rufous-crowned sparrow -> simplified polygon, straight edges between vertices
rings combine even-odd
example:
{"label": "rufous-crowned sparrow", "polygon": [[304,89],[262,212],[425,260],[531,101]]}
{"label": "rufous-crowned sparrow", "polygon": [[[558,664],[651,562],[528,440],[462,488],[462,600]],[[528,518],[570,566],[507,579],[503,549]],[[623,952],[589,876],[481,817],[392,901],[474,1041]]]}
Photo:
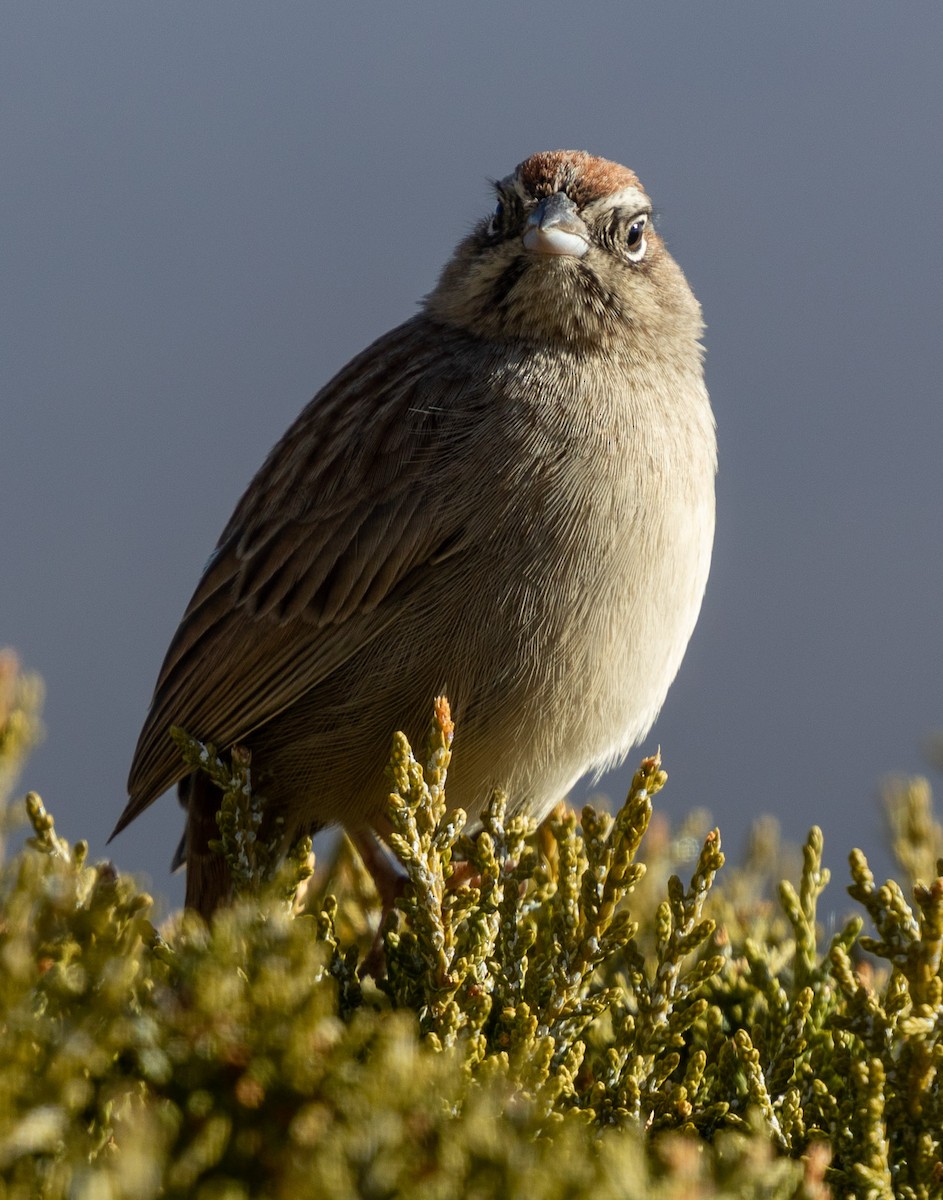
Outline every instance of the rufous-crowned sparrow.
{"label": "rufous-crowned sparrow", "polygon": [[[170,726],[225,748],[237,743],[251,750],[254,787],[284,823],[285,838],[335,822],[356,833],[380,823],[387,795],[384,770],[394,729],[421,736],[438,694],[448,695],[457,724],[447,801],[475,816],[498,785],[516,806],[542,817],[584,773],[616,764],[649,731],[677,671],[698,616],[709,568],[714,528],[715,432],[703,378],[700,305],[652,225],[651,204],[633,171],[579,151],[534,154],[496,185],[497,207],[461,242],[419,314],[371,344],[318,393],[271,452],[223,532],[166,656],[133,761],[120,829],[186,773]],[[187,903],[208,914],[228,893],[223,860],[209,850],[218,795],[205,783],[181,787],[187,807]]]}

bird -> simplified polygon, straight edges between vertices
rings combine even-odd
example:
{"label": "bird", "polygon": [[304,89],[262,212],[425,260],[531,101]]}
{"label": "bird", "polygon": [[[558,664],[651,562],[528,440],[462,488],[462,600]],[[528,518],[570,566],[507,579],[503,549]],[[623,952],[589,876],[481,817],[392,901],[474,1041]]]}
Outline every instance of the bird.
{"label": "bird", "polygon": [[704,379],[702,308],[654,225],[651,201],[631,169],[581,150],[534,153],[494,185],[494,208],[463,237],[416,314],[368,346],[322,387],[267,456],[226,524],[167,651],[131,765],[127,801],[115,834],[176,783],[186,810],[187,905],[208,917],[232,893],[225,862],[210,848],[220,793],[186,767],[169,732],[173,725],[224,750],[240,745],[251,754],[253,784],[285,842],[332,824],[359,836],[381,833],[388,790],[383,776],[394,731],[422,735],[437,696],[448,696],[456,726],[446,801],[475,821],[496,787],[505,790],[512,810],[543,818],[582,776],[616,766],[652,727],[681,663],[702,605],[713,547],[717,458],[715,423]]}

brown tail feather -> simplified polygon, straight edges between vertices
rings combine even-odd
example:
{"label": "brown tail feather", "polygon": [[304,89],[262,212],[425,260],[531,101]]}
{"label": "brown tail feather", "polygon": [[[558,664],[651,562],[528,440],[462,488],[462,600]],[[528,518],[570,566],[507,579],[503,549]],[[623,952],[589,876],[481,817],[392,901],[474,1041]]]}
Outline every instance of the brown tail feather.
{"label": "brown tail feather", "polygon": [[179,788],[181,801],[188,814],[186,837],[186,906],[199,912],[205,919],[209,919],[217,907],[232,900],[232,884],[228,868],[222,855],[209,847],[209,842],[219,837],[216,815],[220,802],[220,793],[205,776],[194,774],[181,781]]}

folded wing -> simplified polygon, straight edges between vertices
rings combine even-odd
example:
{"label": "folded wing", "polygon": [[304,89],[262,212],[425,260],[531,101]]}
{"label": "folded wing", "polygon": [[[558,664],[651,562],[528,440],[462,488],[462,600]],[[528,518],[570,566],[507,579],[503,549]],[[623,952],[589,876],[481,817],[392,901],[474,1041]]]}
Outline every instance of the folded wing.
{"label": "folded wing", "polygon": [[130,800],[116,827],[116,833],[186,772],[168,730],[173,724],[222,747],[246,737],[332,673],[395,620],[403,605],[434,594],[428,575],[443,558],[462,551],[467,515],[451,507],[441,445],[476,435],[475,411],[483,401],[480,381],[464,366],[461,338],[443,329],[431,338],[426,317],[418,317],[385,336],[354,360],[309,404],[270,455],[234,512],[200,581],[167,654],[133,760],[128,785]]}

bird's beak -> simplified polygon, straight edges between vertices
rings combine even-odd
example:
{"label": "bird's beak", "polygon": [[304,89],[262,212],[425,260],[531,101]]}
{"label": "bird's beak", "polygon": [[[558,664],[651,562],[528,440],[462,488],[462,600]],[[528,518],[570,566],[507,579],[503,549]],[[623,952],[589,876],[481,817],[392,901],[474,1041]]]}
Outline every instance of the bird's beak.
{"label": "bird's beak", "polygon": [[575,204],[561,191],[541,200],[528,217],[522,238],[525,248],[531,253],[582,258],[589,250],[589,231],[578,214]]}

